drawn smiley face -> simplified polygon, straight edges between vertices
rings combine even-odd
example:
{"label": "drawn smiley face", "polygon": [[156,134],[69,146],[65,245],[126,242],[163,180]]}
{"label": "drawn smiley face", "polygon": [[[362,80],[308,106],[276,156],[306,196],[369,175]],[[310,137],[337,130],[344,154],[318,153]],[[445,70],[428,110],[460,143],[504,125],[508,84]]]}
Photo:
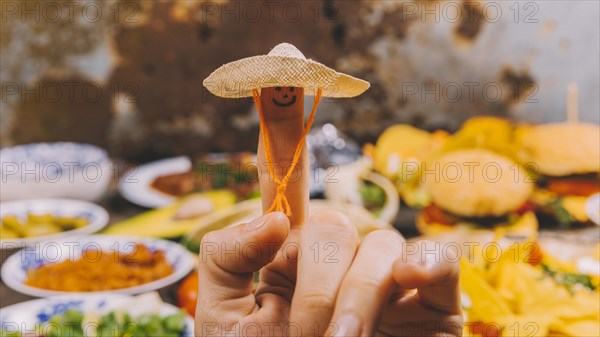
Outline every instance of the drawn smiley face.
{"label": "drawn smiley face", "polygon": [[280,107],[288,107],[296,103],[297,98],[296,89],[295,87],[275,87],[272,102],[276,105]]}

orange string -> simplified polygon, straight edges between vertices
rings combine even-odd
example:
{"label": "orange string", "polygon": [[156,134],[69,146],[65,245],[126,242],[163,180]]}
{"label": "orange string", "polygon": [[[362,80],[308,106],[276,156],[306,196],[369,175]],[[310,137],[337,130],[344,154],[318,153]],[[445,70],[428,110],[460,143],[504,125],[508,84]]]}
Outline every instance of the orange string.
{"label": "orange string", "polygon": [[282,179],[280,180],[275,173],[273,162],[270,138],[262,107],[260,101],[260,95],[257,89],[253,89],[253,96],[259,115],[261,126],[261,132],[263,139],[267,163],[270,176],[277,185],[276,195],[270,207],[265,213],[276,211],[283,211],[288,217],[292,215],[292,210],[285,194],[288,182],[299,160],[307,136],[312,126],[317,108],[322,94],[322,88],[317,89],[312,109],[307,122],[301,139],[297,145],[294,154],[290,167]]}

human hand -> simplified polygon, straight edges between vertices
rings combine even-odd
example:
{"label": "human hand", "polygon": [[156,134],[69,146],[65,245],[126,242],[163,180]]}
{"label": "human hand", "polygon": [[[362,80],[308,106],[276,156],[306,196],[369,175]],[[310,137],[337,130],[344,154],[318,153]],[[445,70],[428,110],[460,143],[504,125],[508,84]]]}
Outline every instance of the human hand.
{"label": "human hand", "polygon": [[[460,336],[462,332],[462,320],[458,282],[458,267],[452,256],[443,257],[433,243],[425,242],[417,246],[424,248],[408,253],[403,237],[392,231],[376,231],[368,235],[360,244],[356,230],[347,218],[337,213],[327,212],[311,217],[303,227],[291,235],[288,218],[280,212],[274,212],[246,224],[209,233],[203,240],[199,269],[199,296],[196,315],[196,336],[222,336],[227,335],[250,336],[332,336]],[[253,272],[260,271],[260,282],[254,291]]]}
{"label": "human hand", "polygon": [[[199,293],[196,314],[196,335],[201,336],[321,336],[325,335],[348,336],[393,336],[397,335],[436,336],[443,333],[459,336],[462,332],[458,283],[458,265],[447,260],[439,260],[440,254],[432,257],[429,250],[408,257],[403,237],[392,231],[377,231],[370,234],[360,243],[356,228],[347,217],[335,212],[326,212],[316,215],[305,221],[308,210],[308,156],[305,147],[301,150],[295,170],[298,174],[284,192],[293,213],[289,218],[281,212],[272,212],[249,223],[209,233],[202,239],[199,269]],[[283,108],[270,103],[277,94],[277,88],[265,88],[257,99],[263,110],[257,160],[261,168],[260,180],[263,208],[268,210],[278,194],[279,185],[269,171],[268,163],[274,161],[284,168],[293,161],[293,148],[303,141],[303,90],[296,88],[296,103]],[[259,282],[255,289],[253,279],[254,272],[259,272]],[[280,181],[286,172],[274,172]],[[268,136],[278,142],[264,141]],[[267,155],[265,144],[271,147]]]}

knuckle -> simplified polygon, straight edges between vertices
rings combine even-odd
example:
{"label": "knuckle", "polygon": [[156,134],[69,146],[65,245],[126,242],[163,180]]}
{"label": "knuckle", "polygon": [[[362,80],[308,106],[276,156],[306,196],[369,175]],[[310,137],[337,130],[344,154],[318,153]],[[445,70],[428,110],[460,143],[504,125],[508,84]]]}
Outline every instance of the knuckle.
{"label": "knuckle", "polygon": [[322,232],[332,233],[336,237],[347,240],[349,239],[358,241],[358,231],[355,226],[347,216],[340,212],[327,210],[318,212],[311,216],[309,222],[314,225],[313,227]]}
{"label": "knuckle", "polygon": [[381,286],[381,281],[374,277],[369,275],[357,274],[350,278],[346,282],[346,286],[350,289],[354,289],[361,292],[374,292],[378,290]]}
{"label": "knuckle", "polygon": [[331,223],[335,225],[344,226],[351,226],[350,219],[346,215],[342,213],[337,211],[327,210],[323,210],[316,213],[310,217],[311,222],[322,223]]}
{"label": "knuckle", "polygon": [[376,230],[367,234],[364,240],[363,244],[367,244],[377,246],[397,246],[399,249],[405,241],[401,235],[395,231],[391,230],[387,230],[379,229],[381,230]]}
{"label": "knuckle", "polygon": [[365,249],[377,250],[381,254],[388,256],[392,256],[396,257],[401,255],[402,250],[405,240],[396,231],[390,230],[378,230],[371,232],[366,236],[361,244],[361,249]]}
{"label": "knuckle", "polygon": [[309,293],[304,294],[298,298],[298,304],[300,308],[304,311],[314,309],[320,309],[333,308],[334,304],[334,300],[333,296],[320,292],[314,291]]}

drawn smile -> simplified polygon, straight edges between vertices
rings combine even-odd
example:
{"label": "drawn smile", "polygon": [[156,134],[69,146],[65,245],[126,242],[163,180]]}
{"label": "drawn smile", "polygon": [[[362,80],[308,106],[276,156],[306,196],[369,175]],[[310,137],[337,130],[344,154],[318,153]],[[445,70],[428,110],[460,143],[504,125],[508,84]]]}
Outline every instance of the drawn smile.
{"label": "drawn smile", "polygon": [[293,96],[291,100],[288,102],[281,102],[277,101],[274,97],[272,100],[275,105],[282,107],[287,107],[293,105],[296,101],[297,96]]}

